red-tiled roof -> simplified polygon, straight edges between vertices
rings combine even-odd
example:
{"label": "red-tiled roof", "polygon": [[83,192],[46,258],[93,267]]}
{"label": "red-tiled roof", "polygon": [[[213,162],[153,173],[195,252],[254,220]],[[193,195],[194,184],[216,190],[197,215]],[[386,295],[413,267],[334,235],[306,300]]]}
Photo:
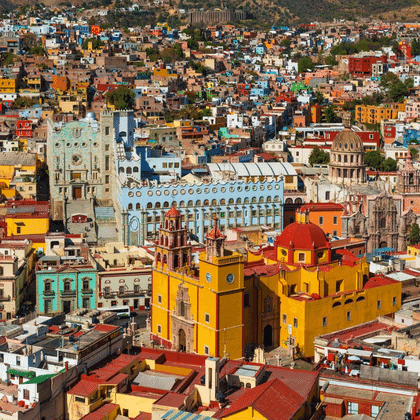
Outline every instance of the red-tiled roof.
{"label": "red-tiled roof", "polygon": [[299,212],[310,211],[342,211],[344,208],[344,206],[340,204],[336,203],[328,202],[324,202],[326,203],[308,203],[301,206],[298,210]]}
{"label": "red-tiled roof", "polygon": [[184,404],[186,396],[185,394],[181,394],[172,392],[168,392],[152,404],[154,404],[169,407],[180,409]]}
{"label": "red-tiled roof", "polygon": [[108,418],[108,417],[114,410],[119,408],[118,404],[109,403],[102,406],[98,409],[94,411],[83,417],[82,416],[82,420],[103,420],[104,418]]}
{"label": "red-tiled roof", "polygon": [[82,379],[72,388],[68,391],[69,394],[73,394],[75,395],[87,397],[98,389],[99,384],[98,380],[93,381],[91,380]]}
{"label": "red-tiled roof", "polygon": [[241,397],[227,408],[223,409],[221,413],[216,413],[216,417],[220,416],[225,417],[239,412],[246,409],[251,406],[268,420],[290,420],[305,402],[307,400],[278,379],[275,379],[251,389],[247,390]]}
{"label": "red-tiled roof", "polygon": [[398,281],[394,280],[383,275],[380,275],[370,278],[363,288],[368,289],[376,287],[385,286],[396,283],[400,283]]}
{"label": "red-tiled roof", "polygon": [[102,324],[98,324],[96,325],[95,325],[94,329],[98,331],[106,332],[110,332],[120,327],[113,325]]}
{"label": "red-tiled roof", "polygon": [[172,205],[171,209],[170,209],[166,212],[165,216],[170,217],[177,217],[181,215],[179,211],[173,206]]}

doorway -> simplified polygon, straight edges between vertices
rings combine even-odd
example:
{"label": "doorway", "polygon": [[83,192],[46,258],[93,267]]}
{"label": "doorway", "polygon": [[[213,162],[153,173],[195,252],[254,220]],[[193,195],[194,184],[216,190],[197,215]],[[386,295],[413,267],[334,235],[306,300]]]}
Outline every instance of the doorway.
{"label": "doorway", "polygon": [[133,308],[134,310],[138,310],[139,308],[139,301],[138,299],[134,299],[133,302]]}
{"label": "doorway", "polygon": [[383,241],[380,243],[380,248],[386,248],[387,246],[387,242]]}
{"label": "doorway", "polygon": [[82,197],[82,188],[81,186],[79,187],[73,187],[73,199],[81,199]]}
{"label": "doorway", "polygon": [[180,329],[179,332],[179,351],[181,352],[185,352],[186,350],[186,335],[184,330],[182,329]]}
{"label": "doorway", "polygon": [[66,313],[70,313],[71,311],[71,301],[65,300],[65,302],[64,300],[62,304],[63,306],[63,312]]}
{"label": "doorway", "polygon": [[271,325],[267,325],[264,329],[264,347],[272,347],[273,345],[273,329]]}

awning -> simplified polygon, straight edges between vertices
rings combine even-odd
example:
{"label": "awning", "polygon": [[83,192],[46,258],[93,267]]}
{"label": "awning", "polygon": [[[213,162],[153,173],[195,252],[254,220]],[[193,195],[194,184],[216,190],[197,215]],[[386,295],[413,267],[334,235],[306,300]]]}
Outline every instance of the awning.
{"label": "awning", "polygon": [[8,368],[7,373],[14,375],[28,378],[32,378],[36,376],[35,372],[21,371],[22,370],[13,369],[9,369]]}

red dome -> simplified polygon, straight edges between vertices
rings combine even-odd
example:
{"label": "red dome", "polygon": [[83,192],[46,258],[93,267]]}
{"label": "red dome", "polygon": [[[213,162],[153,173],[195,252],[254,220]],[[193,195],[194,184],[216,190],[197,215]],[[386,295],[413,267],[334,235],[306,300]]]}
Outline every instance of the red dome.
{"label": "red dome", "polygon": [[329,242],[323,230],[318,226],[310,222],[306,223],[299,223],[295,222],[287,226],[280,235],[276,238],[275,245],[282,247],[306,250],[311,249],[317,249],[319,248],[324,249],[329,247]]}

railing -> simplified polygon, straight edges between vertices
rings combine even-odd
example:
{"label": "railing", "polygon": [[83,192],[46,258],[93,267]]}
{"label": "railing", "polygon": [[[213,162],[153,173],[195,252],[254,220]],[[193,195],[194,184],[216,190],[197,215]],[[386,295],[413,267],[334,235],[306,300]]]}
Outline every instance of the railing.
{"label": "railing", "polygon": [[6,296],[2,295],[1,297],[0,295],[0,301],[10,301],[11,298],[10,295]]}
{"label": "railing", "polygon": [[61,296],[68,296],[66,297],[76,296],[76,291],[70,290],[64,290],[60,292]]}
{"label": "railing", "polygon": [[93,289],[82,289],[81,293],[84,294],[90,294],[90,295],[94,293]]}
{"label": "railing", "polygon": [[55,295],[55,291],[51,290],[46,291],[45,289],[43,295],[46,296],[53,296]]}

